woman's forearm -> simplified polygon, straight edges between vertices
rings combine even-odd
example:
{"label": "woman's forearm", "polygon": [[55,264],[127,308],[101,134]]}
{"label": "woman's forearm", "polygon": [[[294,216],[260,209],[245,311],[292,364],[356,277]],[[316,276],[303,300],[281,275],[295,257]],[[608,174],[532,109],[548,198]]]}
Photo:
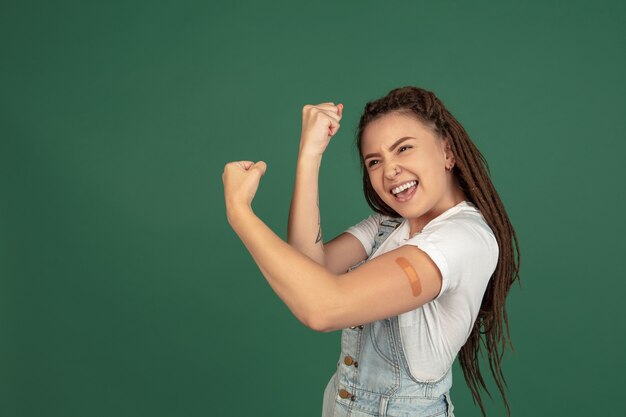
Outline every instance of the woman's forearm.
{"label": "woman's forearm", "polygon": [[299,251],[321,265],[325,265],[319,204],[319,195],[318,180],[322,156],[309,156],[300,154],[297,164],[295,181],[289,216],[287,231],[287,242]]}
{"label": "woman's forearm", "polygon": [[316,330],[320,329],[320,321],[328,303],[332,303],[334,298],[338,293],[337,286],[338,282],[336,276],[285,242],[279,237],[255,215],[250,207],[227,210],[227,214],[229,222],[250,253],[256,263],[272,288],[299,320],[307,326]]}

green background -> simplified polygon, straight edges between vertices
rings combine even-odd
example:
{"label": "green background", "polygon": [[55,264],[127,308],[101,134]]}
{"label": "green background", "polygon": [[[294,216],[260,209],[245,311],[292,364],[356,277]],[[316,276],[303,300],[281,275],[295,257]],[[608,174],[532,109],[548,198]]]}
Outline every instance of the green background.
{"label": "green background", "polygon": [[[507,305],[515,352],[506,350],[504,369],[513,416],[623,416],[625,357],[623,245],[625,204],[622,167],[625,134],[626,7],[622,1],[514,4],[510,2],[412,1],[386,2],[349,1],[287,2],[57,2],[3,1],[0,7],[0,416],[320,416],[323,390],[334,369],[340,353],[340,332],[317,333],[303,326],[273,292],[226,220],[221,175],[226,162],[247,159],[269,164],[253,204],[256,214],[284,239],[300,135],[302,105],[330,101],[346,104],[341,129],[326,150],[320,176],[320,204],[325,241],[371,214],[362,194],[357,155],[353,142],[357,121],[365,103],[399,86],[416,85],[434,91],[460,121],[489,162],[492,178],[518,234],[522,256],[521,285],[512,286]],[[456,362],[451,394],[457,416],[480,416]],[[495,400],[483,393],[489,417],[505,415],[505,409],[487,366],[481,367]]]}

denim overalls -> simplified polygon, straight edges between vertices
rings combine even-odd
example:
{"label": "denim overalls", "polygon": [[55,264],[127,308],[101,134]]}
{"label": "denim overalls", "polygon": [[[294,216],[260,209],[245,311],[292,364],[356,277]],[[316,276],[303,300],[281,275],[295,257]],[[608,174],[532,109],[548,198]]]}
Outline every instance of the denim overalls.
{"label": "denim overalls", "polygon": [[[322,417],[370,417],[374,416],[389,417],[454,417],[449,391],[452,384],[452,368],[441,379],[434,381],[421,381],[414,378],[410,373],[401,341],[398,317],[394,317],[342,330],[341,351],[337,368],[327,385],[324,392]],[[391,233],[402,223],[402,219],[389,219],[381,222],[369,259]],[[349,269],[356,269],[365,260]]]}

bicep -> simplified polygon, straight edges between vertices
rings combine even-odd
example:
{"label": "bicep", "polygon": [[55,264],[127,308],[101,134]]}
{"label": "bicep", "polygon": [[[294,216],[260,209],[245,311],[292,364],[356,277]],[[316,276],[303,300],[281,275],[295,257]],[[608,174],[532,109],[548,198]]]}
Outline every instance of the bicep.
{"label": "bicep", "polygon": [[336,294],[330,299],[322,320],[326,332],[351,326],[368,323],[398,315],[416,309],[436,298],[442,287],[442,277],[439,268],[425,252],[414,246],[405,245],[375,258],[367,262],[355,270],[338,277]]}
{"label": "bicep", "polygon": [[325,257],[325,265],[327,269],[337,275],[342,274],[347,272],[348,268],[366,259],[368,255],[360,241],[350,233],[344,232],[327,243],[323,244],[323,248]]}

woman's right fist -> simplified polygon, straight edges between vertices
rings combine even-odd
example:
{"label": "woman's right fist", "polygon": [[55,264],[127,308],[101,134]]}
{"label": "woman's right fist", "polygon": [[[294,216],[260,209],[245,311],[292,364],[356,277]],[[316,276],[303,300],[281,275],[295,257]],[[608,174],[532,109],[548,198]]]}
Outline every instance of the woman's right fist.
{"label": "woman's right fist", "polygon": [[340,127],[340,121],[342,116],[343,104],[336,105],[330,102],[314,105],[305,105],[303,108],[303,119],[300,146],[300,153],[315,156],[321,156],[324,152],[331,138],[336,134]]}

